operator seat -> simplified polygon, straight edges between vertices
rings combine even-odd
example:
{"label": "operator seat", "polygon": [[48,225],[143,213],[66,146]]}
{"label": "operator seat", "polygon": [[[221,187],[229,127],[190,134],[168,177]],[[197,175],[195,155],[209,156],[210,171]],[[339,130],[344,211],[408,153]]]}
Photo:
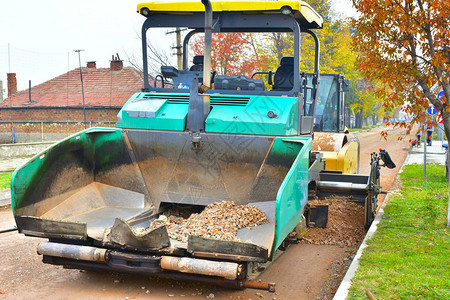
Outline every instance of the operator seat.
{"label": "operator seat", "polygon": [[280,62],[280,65],[277,70],[275,74],[274,79],[273,90],[279,90],[283,91],[292,89],[294,84],[294,57],[283,57]]}
{"label": "operator seat", "polygon": [[189,71],[195,71],[199,72],[203,71],[204,57],[203,55],[196,55],[198,56],[194,56],[193,61],[194,66],[193,64],[190,68]]}

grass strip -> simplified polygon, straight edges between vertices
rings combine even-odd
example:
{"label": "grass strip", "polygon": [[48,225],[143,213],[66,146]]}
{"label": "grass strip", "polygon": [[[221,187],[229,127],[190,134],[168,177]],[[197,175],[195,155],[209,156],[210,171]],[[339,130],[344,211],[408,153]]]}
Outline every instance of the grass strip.
{"label": "grass strip", "polygon": [[438,165],[427,165],[427,179],[423,181],[423,165],[406,165],[400,175],[402,188],[398,193],[391,194],[390,199],[384,210],[384,215],[376,232],[363,253],[360,262],[360,266],[354,279],[347,299],[367,299],[366,290],[370,290],[377,299],[450,299],[450,241],[449,230],[446,226],[447,209],[449,193],[448,184],[445,179],[444,166]]}
{"label": "grass strip", "polygon": [[5,189],[10,188],[10,183],[13,172],[6,172],[4,173],[0,173],[0,191]]}

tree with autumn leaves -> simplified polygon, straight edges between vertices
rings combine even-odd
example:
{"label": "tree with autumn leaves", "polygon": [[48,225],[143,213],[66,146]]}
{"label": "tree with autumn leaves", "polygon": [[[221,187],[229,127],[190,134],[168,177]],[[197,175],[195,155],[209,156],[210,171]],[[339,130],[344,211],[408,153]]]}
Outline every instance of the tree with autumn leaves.
{"label": "tree with autumn leaves", "polygon": [[[420,121],[426,121],[426,109],[431,102],[442,114],[445,134],[450,138],[450,17],[450,0],[353,0],[353,4],[360,14],[358,19],[353,23],[356,29],[355,44],[356,48],[360,53],[358,64],[361,71],[367,78],[385,83],[378,91],[384,98],[384,106],[391,107],[401,105],[405,103],[404,110],[416,116],[411,124],[395,124],[408,127]],[[450,208],[447,220],[447,227],[450,227]],[[444,96],[438,99],[437,95],[442,89]]]}
{"label": "tree with autumn leaves", "polygon": [[[426,109],[430,102],[442,113],[446,135],[450,137],[450,109],[448,99],[450,99],[450,17],[450,0],[353,0],[354,6],[360,14],[353,24],[356,31],[355,40],[355,48],[359,55],[357,62],[359,68],[363,75],[369,80],[382,83],[374,91],[384,99],[384,106],[390,108],[402,105],[405,112],[415,116],[412,123],[398,122],[394,125],[411,128],[414,123],[426,120]],[[444,90],[444,98],[437,100],[437,93]]]}
{"label": "tree with autumn leaves", "polygon": [[[258,61],[255,57],[255,52],[252,48],[251,37],[251,33],[233,32],[228,33],[214,33],[212,36],[212,70],[216,71],[221,75],[244,75],[249,77],[258,69]],[[204,41],[203,34],[199,34],[198,36],[194,37],[190,45],[190,48],[194,55],[202,55],[204,50]]]}

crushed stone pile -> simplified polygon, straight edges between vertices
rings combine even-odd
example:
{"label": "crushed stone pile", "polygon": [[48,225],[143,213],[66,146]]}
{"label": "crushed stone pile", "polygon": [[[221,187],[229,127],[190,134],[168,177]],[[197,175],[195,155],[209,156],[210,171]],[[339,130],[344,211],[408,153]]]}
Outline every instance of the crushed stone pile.
{"label": "crushed stone pile", "polygon": [[253,227],[264,224],[269,222],[264,212],[257,207],[252,205],[237,205],[232,201],[223,201],[209,204],[201,213],[192,213],[187,218],[186,211],[179,209],[172,209],[167,211],[151,223],[149,227],[143,230],[149,231],[164,225],[166,226],[170,238],[187,243],[188,236],[193,235],[208,238],[231,241],[241,241],[237,236],[238,229],[245,228],[251,229]]}

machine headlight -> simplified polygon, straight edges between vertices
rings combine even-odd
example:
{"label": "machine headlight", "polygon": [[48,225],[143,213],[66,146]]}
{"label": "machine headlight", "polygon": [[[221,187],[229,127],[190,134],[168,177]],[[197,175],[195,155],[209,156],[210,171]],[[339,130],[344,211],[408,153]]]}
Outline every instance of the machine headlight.
{"label": "machine headlight", "polygon": [[285,15],[290,15],[292,13],[292,9],[288,6],[283,6],[281,9],[281,13]]}
{"label": "machine headlight", "polygon": [[144,8],[142,9],[141,10],[141,14],[147,17],[149,16],[150,12],[148,8]]}

